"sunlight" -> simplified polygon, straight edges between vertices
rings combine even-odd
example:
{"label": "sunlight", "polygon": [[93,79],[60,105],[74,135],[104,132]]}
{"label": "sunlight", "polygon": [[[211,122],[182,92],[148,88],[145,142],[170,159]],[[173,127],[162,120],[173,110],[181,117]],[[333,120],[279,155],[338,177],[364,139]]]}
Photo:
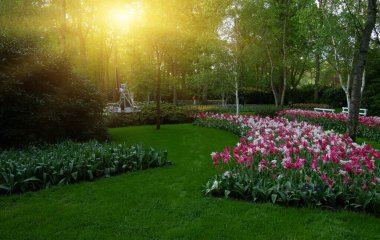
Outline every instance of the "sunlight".
{"label": "sunlight", "polygon": [[139,19],[141,10],[140,7],[141,6],[125,5],[124,7],[111,9],[108,14],[108,18],[110,22],[113,27],[117,27],[125,29],[128,28]]}

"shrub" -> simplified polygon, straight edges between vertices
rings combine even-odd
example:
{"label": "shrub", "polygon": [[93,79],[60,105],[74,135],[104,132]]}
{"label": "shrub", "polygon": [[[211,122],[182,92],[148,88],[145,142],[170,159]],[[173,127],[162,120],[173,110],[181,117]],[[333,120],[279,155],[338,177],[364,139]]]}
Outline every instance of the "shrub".
{"label": "shrub", "polygon": [[106,138],[106,131],[102,115],[104,106],[103,98],[101,94],[91,83],[80,78],[73,73],[68,62],[63,59],[48,57],[48,59],[43,58],[37,63],[31,65],[27,64],[21,66],[13,69],[15,73],[8,71],[0,77],[0,147],[17,147],[37,142],[54,142],[66,139],[80,140],[97,139],[101,140]]}
{"label": "shrub", "polygon": [[283,109],[283,107],[282,106],[268,105],[258,105],[253,108],[254,113],[263,117],[269,116],[272,117],[276,116],[277,112]]}
{"label": "shrub", "polygon": [[288,104],[299,103],[312,103],[314,100],[314,86],[312,85],[307,85],[300,88],[290,89],[287,90],[285,98],[285,102],[290,103]]}
{"label": "shrub", "polygon": [[[311,125],[304,122],[290,121],[280,118],[263,118],[256,116],[243,116],[211,114],[200,114],[197,121],[205,126],[215,126],[214,122],[220,120],[221,124],[234,125],[240,129],[241,140],[232,150],[228,146],[224,151],[211,154],[214,166],[221,172],[214,176],[204,187],[204,194],[247,199],[257,202],[268,202],[290,205],[301,205],[360,210],[365,210],[369,212],[380,213],[380,176],[379,163],[380,153],[368,145],[359,145],[353,142],[349,137],[330,131],[325,132],[321,127]],[[229,126],[227,128],[234,129]]]}
{"label": "shrub", "polygon": [[270,92],[261,91],[250,88],[242,88],[239,94],[240,95],[239,100],[240,98],[240,103],[249,104],[274,104],[274,97],[272,93]]}
{"label": "shrub", "polygon": [[[247,105],[240,105],[239,108],[240,112],[242,113],[257,114],[261,116],[276,116],[277,112],[283,109],[283,108],[284,107],[267,104],[261,104],[263,105],[255,104],[251,104]],[[232,104],[228,105],[224,107],[220,106],[199,106],[195,108],[200,111],[197,112],[202,112],[223,113],[235,113],[236,111],[236,105]]]}
{"label": "shrub", "polygon": [[327,104],[323,104],[309,103],[297,103],[289,105],[289,108],[295,109],[299,109],[312,110],[315,108],[324,108],[329,109],[333,108],[333,107]]}
{"label": "shrub", "polygon": [[106,177],[126,172],[167,165],[167,153],[155,151],[153,148],[145,149],[139,145],[128,147],[129,146],[112,143],[102,144],[94,141],[83,143],[75,143],[71,141],[53,145],[47,145],[40,148],[30,147],[22,151],[8,150],[0,152],[0,193],[5,194],[10,194],[18,192],[35,191],[43,188],[47,188],[53,185],[74,183],[85,180],[93,180],[97,178]]}
{"label": "shrub", "polygon": [[320,102],[322,103],[331,105],[335,107],[342,107],[347,105],[346,101],[346,97],[342,89],[340,88],[326,88],[324,89],[323,89],[320,95]]}
{"label": "shrub", "polygon": [[[126,113],[112,113],[108,114],[107,119],[107,127],[118,127],[138,125],[155,124],[156,122],[156,106],[152,104],[153,105],[141,105],[140,112]],[[199,112],[196,107],[190,106],[177,106],[169,104],[161,104],[161,124],[184,123],[189,123],[193,121],[193,115],[197,112]]]}

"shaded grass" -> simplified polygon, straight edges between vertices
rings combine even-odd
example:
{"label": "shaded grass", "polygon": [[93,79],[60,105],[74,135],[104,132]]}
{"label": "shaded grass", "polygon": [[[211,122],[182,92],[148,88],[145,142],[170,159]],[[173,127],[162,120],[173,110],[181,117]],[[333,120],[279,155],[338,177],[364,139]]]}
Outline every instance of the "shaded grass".
{"label": "shaded grass", "polygon": [[215,129],[200,128],[187,124],[181,125],[164,125],[160,131],[156,131],[153,126],[130,127],[110,130],[113,141],[131,144],[138,143],[148,146],[168,150],[169,158],[175,165],[167,167],[126,174],[98,181],[65,186],[12,197],[0,197],[0,239],[209,239],[380,239],[380,219],[365,214],[342,211],[336,212],[324,211],[317,209],[280,207],[269,204],[252,204],[248,202],[202,197],[201,186],[215,173],[209,156],[212,151],[219,151],[228,145],[235,145],[238,139],[230,133]]}
{"label": "shaded grass", "polygon": [[360,144],[364,143],[368,144],[372,147],[376,149],[380,150],[380,143],[376,141],[364,138],[358,138],[357,137],[356,142]]}

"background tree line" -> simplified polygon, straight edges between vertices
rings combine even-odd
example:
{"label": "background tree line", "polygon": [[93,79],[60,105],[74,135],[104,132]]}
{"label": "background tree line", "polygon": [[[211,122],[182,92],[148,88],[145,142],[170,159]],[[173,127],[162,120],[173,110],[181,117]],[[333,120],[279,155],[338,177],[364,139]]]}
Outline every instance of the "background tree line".
{"label": "background tree line", "polygon": [[[352,90],[355,83],[355,74],[362,37],[367,24],[369,4],[377,4],[376,0],[205,0],[109,0],[1,0],[0,5],[1,36],[20,38],[34,37],[39,49],[54,55],[63,55],[71,62],[74,72],[92,81],[107,97],[109,101],[116,101],[118,85],[126,82],[139,102],[163,100],[177,104],[179,100],[196,98],[200,102],[205,103],[210,99],[220,99],[221,103],[257,103],[255,96],[272,95],[268,102],[280,105],[302,101],[325,102],[332,88],[344,96],[338,105],[350,107],[351,99],[357,97]],[[380,30],[379,20],[375,18],[374,29],[370,35],[367,64],[362,73],[359,95],[363,98],[362,105],[375,113],[380,109],[378,68],[380,48],[379,34]],[[307,91],[306,98],[298,97]]]}

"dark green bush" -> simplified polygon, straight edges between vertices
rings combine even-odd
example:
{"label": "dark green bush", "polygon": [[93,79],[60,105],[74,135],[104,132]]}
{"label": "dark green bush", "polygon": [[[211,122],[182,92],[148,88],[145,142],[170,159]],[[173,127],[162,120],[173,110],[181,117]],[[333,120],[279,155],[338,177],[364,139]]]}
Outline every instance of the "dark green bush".
{"label": "dark green bush", "polygon": [[[107,127],[118,127],[138,125],[155,124],[156,122],[156,106],[152,104],[153,105],[144,105],[140,107],[141,112],[127,113],[110,113],[107,117]],[[193,115],[199,111],[192,106],[177,106],[169,104],[161,104],[161,124],[185,123],[189,123],[194,120]]]}
{"label": "dark green bush", "polygon": [[102,114],[104,106],[103,97],[92,84],[74,74],[69,63],[63,58],[54,56],[42,46],[41,38],[36,34],[8,36],[0,33],[0,147],[19,147],[38,142],[54,142],[64,139],[82,140],[93,139],[105,139],[107,135]]}
{"label": "dark green bush", "polygon": [[253,110],[256,115],[259,115],[263,117],[269,116],[272,117],[276,116],[278,111],[282,110],[285,107],[280,106],[270,105],[256,105]]}
{"label": "dark green bush", "polygon": [[272,93],[273,92],[268,92],[256,90],[251,88],[242,88],[239,94],[240,95],[239,100],[240,98],[239,102],[242,104],[274,104],[274,97]]}
{"label": "dark green bush", "polygon": [[292,89],[288,89],[285,96],[285,102],[289,104],[300,103],[313,103],[314,101],[314,86],[312,85],[308,85],[300,88]]}
{"label": "dark green bush", "polygon": [[309,103],[295,103],[290,105],[289,104],[289,108],[294,109],[313,110],[315,108],[322,108],[329,109],[333,108],[333,107],[327,104],[323,104]]}
{"label": "dark green bush", "polygon": [[340,88],[326,88],[325,90],[324,88],[320,95],[320,102],[323,103],[328,104],[335,107],[342,107],[347,105],[346,101],[346,97],[342,89]]}
{"label": "dark green bush", "polygon": [[379,92],[380,86],[380,67],[379,69],[380,61],[380,47],[377,47],[370,50],[368,54],[367,71],[366,78],[367,78],[362,100],[364,107],[369,109],[369,115],[375,115],[380,116],[380,90]]}
{"label": "dark green bush", "polygon": [[68,142],[51,145],[46,145],[40,148],[30,147],[22,151],[16,150],[8,150],[0,152],[0,194],[9,194],[20,192],[33,191],[49,187],[53,185],[74,183],[85,180],[93,180],[97,178],[106,177],[130,171],[133,171],[162,166],[170,164],[167,160],[167,153],[156,151],[152,148],[146,149],[138,145],[129,147],[125,145],[117,144],[113,143],[103,144],[94,141],[82,143]]}
{"label": "dark green bush", "polygon": [[[249,104],[245,105],[240,105],[239,108],[241,114],[257,114],[264,117],[269,116],[276,116],[277,112],[283,109],[283,107],[269,104]],[[209,106],[205,105],[194,107],[196,108],[198,112],[202,112],[223,113],[232,113],[232,114],[236,113],[236,105],[232,104],[228,105],[224,107],[220,106]]]}

